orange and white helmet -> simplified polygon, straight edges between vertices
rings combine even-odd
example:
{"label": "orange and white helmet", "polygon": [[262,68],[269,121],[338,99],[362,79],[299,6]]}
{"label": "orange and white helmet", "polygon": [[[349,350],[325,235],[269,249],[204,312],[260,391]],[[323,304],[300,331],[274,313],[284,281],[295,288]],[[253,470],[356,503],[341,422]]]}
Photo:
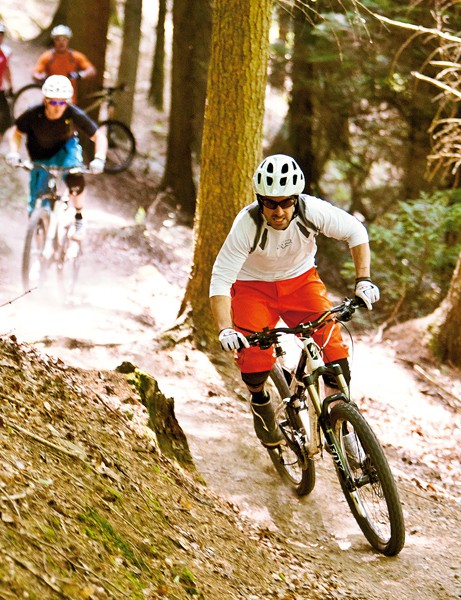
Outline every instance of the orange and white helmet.
{"label": "orange and white helmet", "polygon": [[67,77],[60,75],[50,75],[46,80],[42,87],[42,92],[45,98],[56,98],[69,100],[73,97],[74,91],[71,81]]}
{"label": "orange and white helmet", "polygon": [[256,193],[263,196],[287,196],[299,194],[303,192],[305,185],[305,178],[301,169],[294,159],[286,155],[280,154],[276,154],[265,158],[257,168],[253,178],[253,185]]}

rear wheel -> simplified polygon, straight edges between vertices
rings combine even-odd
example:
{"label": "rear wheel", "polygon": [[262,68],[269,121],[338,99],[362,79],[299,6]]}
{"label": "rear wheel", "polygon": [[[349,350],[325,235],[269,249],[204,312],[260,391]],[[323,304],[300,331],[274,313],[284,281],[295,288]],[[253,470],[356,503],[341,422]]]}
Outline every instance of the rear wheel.
{"label": "rear wheel", "polygon": [[115,120],[106,120],[99,124],[100,129],[106,134],[108,142],[108,147],[104,171],[108,173],[118,173],[128,168],[134,157],[136,150],[136,144],[135,139],[130,129],[122,122]]}
{"label": "rear wheel", "polygon": [[404,520],[398,491],[388,463],[381,446],[369,425],[354,404],[341,402],[331,409],[331,423],[337,440],[347,461],[346,469],[354,480],[356,489],[351,491],[348,487],[345,475],[337,465],[337,473],[344,494],[353,515],[366,538],[375,549],[389,557],[398,554],[403,547],[405,539]]}
{"label": "rear wheel", "polygon": [[43,103],[43,96],[40,84],[32,83],[21,88],[14,94],[13,101],[13,117],[15,119],[27,110],[33,106],[39,105]]}
{"label": "rear wheel", "polygon": [[47,266],[47,261],[43,255],[49,223],[50,216],[47,209],[40,206],[35,209],[30,218],[24,246],[22,266],[22,277],[24,290],[27,291],[41,285],[45,279]]}
{"label": "rear wheel", "polygon": [[294,489],[299,496],[307,495],[312,491],[315,485],[315,464],[312,458],[308,458],[301,442],[300,434],[297,430],[298,426],[294,427],[293,421],[297,416],[287,414],[286,407],[283,400],[290,395],[289,388],[285,376],[280,364],[276,362],[270,374],[271,386],[270,393],[277,419],[285,438],[285,443],[275,448],[266,448],[275,468],[283,480]]}

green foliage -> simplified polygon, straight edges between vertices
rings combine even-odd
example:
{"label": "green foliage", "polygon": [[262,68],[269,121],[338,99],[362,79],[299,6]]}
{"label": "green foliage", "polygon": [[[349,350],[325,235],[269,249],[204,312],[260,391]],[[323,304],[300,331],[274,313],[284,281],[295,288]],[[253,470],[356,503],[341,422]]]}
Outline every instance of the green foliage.
{"label": "green foliage", "polygon": [[[373,279],[381,288],[381,300],[377,308],[388,317],[396,311],[401,319],[417,317],[431,313],[446,295],[461,247],[459,231],[461,226],[461,203],[457,191],[451,192],[446,191],[430,195],[424,194],[417,200],[400,202],[396,211],[383,217],[375,224],[370,227]],[[345,271],[352,269],[350,262]]]}

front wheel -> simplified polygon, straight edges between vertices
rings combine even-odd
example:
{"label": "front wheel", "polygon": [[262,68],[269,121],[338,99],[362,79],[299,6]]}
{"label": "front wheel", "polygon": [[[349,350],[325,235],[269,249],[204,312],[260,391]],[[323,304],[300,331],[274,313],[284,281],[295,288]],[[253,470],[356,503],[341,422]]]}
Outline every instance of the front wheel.
{"label": "front wheel", "polygon": [[[397,488],[387,460],[380,444],[369,425],[354,404],[341,402],[332,408],[330,419],[337,441],[346,459],[346,474],[336,465],[339,480],[350,509],[360,528],[372,547],[387,556],[397,555],[404,546],[405,536],[404,518]],[[354,483],[355,490],[347,483],[347,475],[351,476]]]}
{"label": "front wheel", "polygon": [[80,269],[81,259],[81,242],[70,238],[67,230],[66,235],[60,248],[57,264],[57,276],[63,297],[65,302],[69,301],[74,294]]}
{"label": "front wheel", "polygon": [[33,212],[30,218],[25,240],[22,264],[22,278],[25,292],[42,284],[45,278],[46,273],[47,261],[43,254],[45,246],[49,223],[50,216],[48,210],[42,206],[38,206]]}
{"label": "front wheel", "polygon": [[104,171],[112,174],[120,172],[128,168],[134,158],[136,151],[136,143],[132,131],[123,123],[116,120],[107,120],[99,123],[99,127],[106,135],[108,142],[108,147]]}
{"label": "front wheel", "polygon": [[308,495],[315,487],[315,464],[312,458],[308,458],[302,446],[299,429],[293,422],[293,416],[287,414],[284,399],[290,396],[289,388],[281,365],[276,361],[270,375],[271,385],[269,390],[278,422],[286,441],[276,448],[267,448],[268,453],[275,468],[283,480],[294,489],[299,496]]}

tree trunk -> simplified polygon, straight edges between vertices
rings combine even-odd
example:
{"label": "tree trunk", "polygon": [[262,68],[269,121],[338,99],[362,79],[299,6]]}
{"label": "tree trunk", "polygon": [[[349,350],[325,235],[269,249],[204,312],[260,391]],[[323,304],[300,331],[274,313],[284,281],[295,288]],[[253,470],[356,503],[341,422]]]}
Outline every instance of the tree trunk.
{"label": "tree trunk", "polygon": [[181,313],[191,308],[191,315],[201,338],[209,336],[213,328],[209,306],[208,291],[212,265],[238,211],[253,200],[252,177],[261,155],[265,94],[267,75],[268,45],[272,10],[272,0],[260,0],[257,5],[243,0],[216,0],[213,6],[212,54],[208,75],[207,100],[203,137],[200,185],[195,222],[193,267],[181,309]]}
{"label": "tree trunk", "polygon": [[173,9],[173,51],[172,66],[171,99],[166,167],[160,186],[161,190],[171,190],[178,202],[187,214],[193,215],[195,208],[195,201],[196,191],[193,179],[192,150],[193,131],[192,126],[192,80],[191,75],[193,34],[192,29],[189,25],[191,13],[194,9],[194,0],[174,0]]}
{"label": "tree trunk", "polygon": [[437,311],[441,317],[440,323],[434,336],[434,344],[436,352],[442,361],[450,363],[460,368],[461,364],[461,253],[460,255],[451,282],[449,291],[446,298]]}
{"label": "tree trunk", "polygon": [[70,0],[60,0],[59,4],[53,16],[53,18],[49,26],[41,31],[37,37],[33,40],[38,44],[45,45],[52,45],[50,35],[51,31],[56,25],[63,24],[68,24],[68,8],[70,5]]}
{"label": "tree trunk", "polygon": [[175,0],[173,7],[173,55],[171,93],[171,102],[166,166],[160,189],[162,190],[171,189],[177,201],[191,221],[195,211],[196,201],[196,192],[193,174],[193,150],[196,137],[197,105],[200,94],[194,87],[198,85],[197,76],[197,56],[202,55],[197,50],[197,46],[209,43],[206,33],[206,20],[193,18],[193,15],[203,14],[209,4],[209,0]]}
{"label": "tree trunk", "polygon": [[305,175],[306,181],[305,193],[318,193],[320,175],[317,164],[314,147],[314,66],[309,57],[312,53],[312,24],[306,19],[306,15],[301,8],[294,8],[294,46],[292,64],[292,89],[288,115],[288,133],[290,152],[297,160]]}
{"label": "tree trunk", "polygon": [[97,73],[95,77],[79,81],[79,98],[83,99],[87,94],[99,90],[103,85],[108,26],[110,13],[111,0],[100,0],[96,3],[88,0],[74,0],[68,4],[67,17],[67,25],[73,30],[72,47],[84,53],[95,66]]}
{"label": "tree trunk", "polygon": [[149,95],[149,99],[154,107],[161,111],[164,109],[164,79],[165,57],[165,36],[166,4],[166,0],[159,0],[158,19],[156,29],[156,40],[151,75]]}
{"label": "tree trunk", "polygon": [[136,81],[139,53],[139,48],[141,33],[142,11],[142,0],[126,0],[124,15],[123,40],[118,73],[118,82],[126,84],[126,90],[120,93],[120,100],[117,104],[115,116],[129,126],[131,126],[136,85]]}
{"label": "tree trunk", "polygon": [[211,51],[212,9],[211,0],[203,0],[197,4],[196,10],[192,14],[193,18],[191,26],[196,33],[196,39],[194,44],[193,57],[193,80],[192,85],[193,95],[192,99],[193,103],[193,137],[192,150],[197,162],[199,162],[201,150],[207,86],[207,77]]}

